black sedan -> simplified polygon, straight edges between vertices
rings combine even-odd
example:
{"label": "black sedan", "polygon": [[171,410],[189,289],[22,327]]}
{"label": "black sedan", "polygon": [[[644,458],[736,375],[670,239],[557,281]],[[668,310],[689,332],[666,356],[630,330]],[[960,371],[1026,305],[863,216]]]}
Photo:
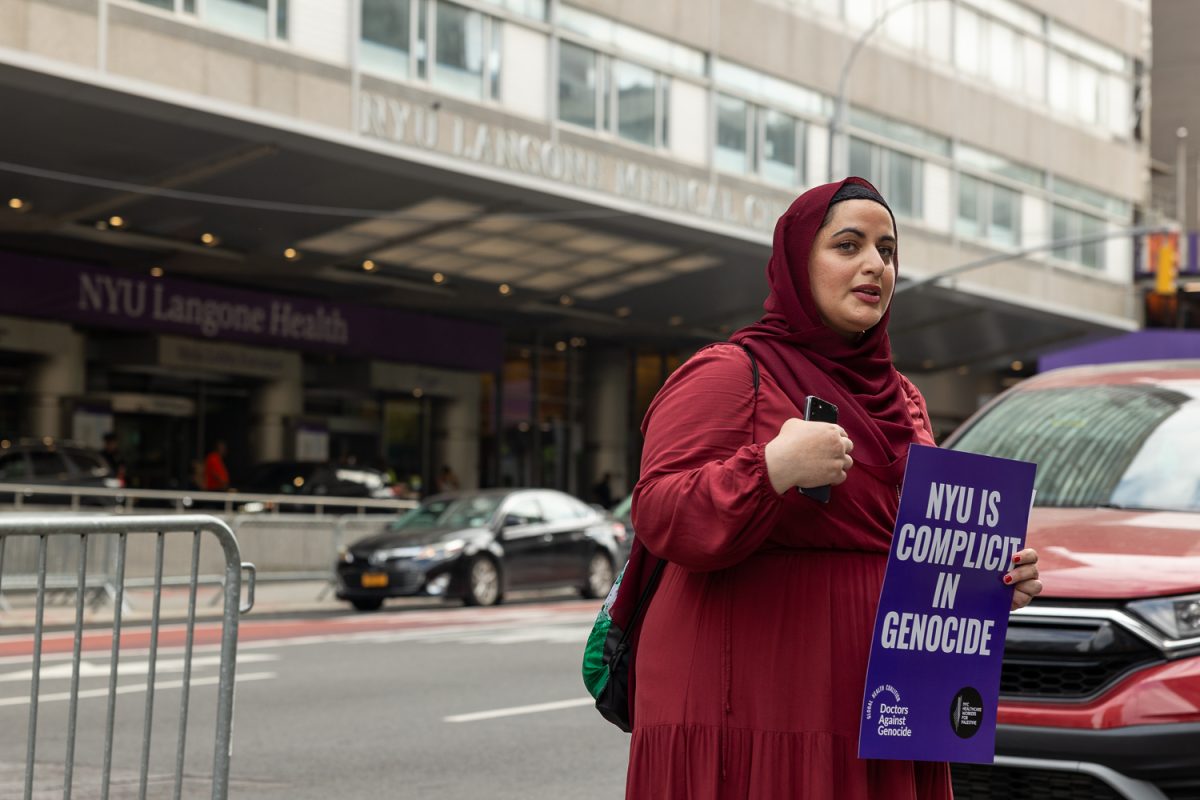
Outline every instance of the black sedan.
{"label": "black sedan", "polygon": [[604,597],[613,583],[618,554],[615,524],[594,509],[565,493],[544,489],[499,489],[455,492],[434,496],[378,533],[343,548],[337,566],[338,596],[362,611],[378,609],[387,597],[422,595],[460,598],[468,605],[492,605],[502,600],[507,590],[574,586],[586,597]]}

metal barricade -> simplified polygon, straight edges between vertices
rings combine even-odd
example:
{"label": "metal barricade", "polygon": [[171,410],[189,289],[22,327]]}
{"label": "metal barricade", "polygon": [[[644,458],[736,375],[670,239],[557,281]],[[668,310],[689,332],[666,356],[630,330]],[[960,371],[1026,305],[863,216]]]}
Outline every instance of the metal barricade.
{"label": "metal barricade", "polygon": [[[48,559],[51,542],[75,540],[76,596],[69,694],[52,696],[54,700],[67,700],[62,797],[71,800],[76,768],[76,743],[79,724],[81,668],[84,638],[84,599],[88,585],[89,550],[94,539],[107,536],[115,539],[115,596],[110,646],[99,794],[86,794],[108,800],[114,768],[114,730],[118,695],[142,690],[129,684],[118,686],[119,661],[122,654],[122,611],[126,568],[131,540],[136,548],[153,538],[154,560],[153,605],[146,651],[146,679],[138,777],[138,800],[146,798],[150,774],[156,688],[181,688],[174,765],[174,799],[182,798],[188,739],[189,704],[192,698],[192,669],[196,630],[196,600],[203,534],[211,534],[224,557],[224,606],[220,631],[211,796],[215,800],[227,799],[232,745],[232,722],[239,614],[251,610],[254,594],[254,564],[242,563],[236,538],[227,525],[212,516],[192,515],[102,517],[46,516],[0,519],[0,591],[3,587],[5,554],[11,543],[36,542],[36,602],[33,626],[23,797],[30,800],[34,795],[40,705],[51,698],[40,691],[43,674],[50,674],[43,665]],[[182,640],[182,660],[170,666],[182,670],[182,680],[157,685],[160,616],[164,582],[163,565],[168,538],[186,545],[186,534],[191,533],[191,555],[186,618]],[[248,573],[246,605],[240,605],[243,570]],[[102,691],[88,690],[87,697],[106,696]],[[99,732],[86,728],[86,735],[99,739]]]}

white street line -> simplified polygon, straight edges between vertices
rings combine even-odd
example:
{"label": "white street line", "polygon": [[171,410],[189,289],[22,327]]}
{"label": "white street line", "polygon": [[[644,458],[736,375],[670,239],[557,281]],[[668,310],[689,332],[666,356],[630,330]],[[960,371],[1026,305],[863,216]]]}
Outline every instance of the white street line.
{"label": "white street line", "polygon": [[[40,680],[70,679],[73,672],[71,663],[58,663],[52,665],[43,663],[40,673]],[[79,667],[79,678],[106,677],[110,674],[110,662],[99,663],[81,659]],[[122,661],[119,665],[118,674],[124,677],[148,674],[150,664],[147,660],[134,662]],[[182,672],[186,663],[183,658],[159,658],[156,662],[156,673]],[[14,672],[0,673],[0,682],[20,681],[25,682],[30,681],[33,673],[32,668]],[[220,666],[221,659],[219,655],[193,657],[192,669]],[[243,654],[238,657],[238,664],[278,660],[280,656],[268,654]]]}
{"label": "white street line", "polygon": [[[236,679],[236,683],[273,679],[277,677],[277,673],[271,672],[240,674]],[[39,706],[48,702],[69,701],[72,696],[69,692],[38,695]],[[0,698],[0,707],[28,705],[30,701],[29,696]],[[127,694],[145,692],[147,688],[145,684],[116,686],[114,694]],[[108,697],[110,689],[80,690],[77,696],[81,699],[103,697]],[[219,684],[219,676],[193,679],[189,682],[191,687]],[[155,691],[182,688],[183,681],[155,682]]]}
{"label": "white street line", "polygon": [[552,702],[464,714],[445,717],[443,721],[452,723],[469,722],[511,716],[531,714],[595,704],[594,698],[587,697],[578,699]]}

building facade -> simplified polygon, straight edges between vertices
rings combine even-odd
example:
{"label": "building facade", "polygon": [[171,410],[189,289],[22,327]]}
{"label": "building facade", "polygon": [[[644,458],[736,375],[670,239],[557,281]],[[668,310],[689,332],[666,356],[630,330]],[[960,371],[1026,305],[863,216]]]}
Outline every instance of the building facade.
{"label": "building facade", "polygon": [[1080,339],[1136,329],[1142,322],[1130,229],[1145,220],[1150,165],[1144,84],[1150,60],[1149,2],[1139,0],[1058,0],[668,0],[652,3],[574,0],[0,0],[0,94],[9,122],[0,132],[0,269],[9,288],[0,300],[0,435],[91,439],[112,428],[139,460],[146,485],[184,485],[189,464],[217,435],[231,441],[236,467],[273,459],[354,457],[429,481],[446,464],[467,483],[554,485],[582,495],[605,473],[618,494],[636,479],[640,416],[667,374],[693,351],[759,316],[774,220],[803,189],[849,172],[872,179],[890,200],[900,227],[902,273],[892,324],[897,364],[925,390],[936,422],[946,431],[1045,351]]}

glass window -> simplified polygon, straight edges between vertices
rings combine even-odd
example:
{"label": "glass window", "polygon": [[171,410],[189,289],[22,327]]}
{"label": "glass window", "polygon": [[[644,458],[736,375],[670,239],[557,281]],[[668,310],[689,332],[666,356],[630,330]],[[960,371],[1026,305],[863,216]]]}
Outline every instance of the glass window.
{"label": "glass window", "polygon": [[597,54],[593,51],[562,40],[559,45],[559,72],[558,117],[562,120],[591,128],[597,127]]}
{"label": "glass window", "polygon": [[411,43],[411,13],[410,0],[362,0],[362,41],[360,47],[360,58],[364,66],[407,78],[410,71],[409,59]]}
{"label": "glass window", "polygon": [[1017,37],[1011,29],[1003,25],[994,23],[989,26],[988,52],[989,56],[989,73],[992,82],[1003,88],[1014,89],[1020,86],[1020,65],[1017,50]]}
{"label": "glass window", "polygon": [[546,0],[483,0],[483,1],[505,9],[515,14],[531,18],[540,21],[545,21],[547,14],[547,5]]}
{"label": "glass window", "polygon": [[206,0],[204,7],[205,20],[214,27],[247,37],[264,38],[268,35],[268,0]]}
{"label": "glass window", "polygon": [[794,186],[802,182],[802,176],[798,170],[799,154],[802,150],[799,143],[798,131],[801,125],[795,118],[777,111],[766,109],[760,115],[763,129],[762,138],[762,155],[760,170],[762,176],[768,180],[787,186]]}
{"label": "glass window", "polygon": [[961,235],[971,237],[982,237],[984,233],[983,216],[980,209],[983,204],[983,182],[966,175],[960,175],[956,221],[956,231]]}
{"label": "glass window", "polygon": [[27,479],[26,465],[23,452],[15,452],[0,456],[0,481],[6,482],[23,480]]}
{"label": "glass window", "polygon": [[877,174],[874,161],[875,147],[869,143],[856,138],[850,138],[849,167],[851,175],[865,178],[878,186],[881,182]]}
{"label": "glass window", "polygon": [[1072,65],[1069,59],[1057,52],[1051,52],[1049,58],[1049,87],[1049,104],[1053,109],[1061,111],[1072,111]]}
{"label": "glass window", "polygon": [[949,63],[952,59],[952,38],[951,5],[947,3],[926,3],[924,7],[926,14],[927,31],[925,45],[926,52],[936,60]]}
{"label": "glass window", "polygon": [[955,22],[955,65],[972,75],[980,74],[981,44],[980,25],[982,21],[977,15],[961,7],[956,7],[954,16]]}
{"label": "glass window", "polygon": [[[1082,243],[1080,249],[1080,261],[1084,266],[1101,271],[1105,268],[1105,243],[1103,239]],[[1105,225],[1102,220],[1085,214],[1080,214],[1081,230],[1081,235],[1085,236],[1098,235],[1104,233]]]}
{"label": "glass window", "polygon": [[[388,526],[392,530],[415,530],[433,528],[455,528],[482,527],[488,525],[493,518],[501,497],[493,495],[470,495],[462,497],[429,499]],[[536,515],[536,504],[534,510]]]}
{"label": "glass window", "polygon": [[504,517],[515,516],[520,520],[520,524],[532,524],[542,522],[543,516],[540,505],[533,494],[522,494],[512,499],[504,508]]}
{"label": "glass window", "polygon": [[745,101],[724,95],[718,95],[717,104],[717,124],[716,167],[731,172],[748,173],[750,165],[749,106]]}
{"label": "glass window", "polygon": [[29,455],[31,467],[32,477],[37,478],[57,478],[66,477],[68,473],[68,467],[60,454],[54,451],[31,451]]}
{"label": "glass window", "polygon": [[971,426],[953,445],[954,449],[1038,463],[1035,481],[1037,506],[1074,507],[1107,504],[1136,508],[1200,510],[1200,461],[1193,456],[1200,444],[1200,402],[1182,392],[1152,383],[1049,388],[1012,393]]}
{"label": "glass window", "polygon": [[1091,67],[1082,63],[1075,63],[1075,113],[1081,119],[1090,123],[1100,121],[1098,111],[1098,100],[1100,77],[1099,73]]}
{"label": "glass window", "polygon": [[1020,193],[997,185],[990,185],[990,216],[987,235],[990,240],[999,244],[1010,246],[1018,245],[1020,238]]}
{"label": "glass window", "polygon": [[[1071,210],[1060,206],[1055,205],[1052,212],[1052,234],[1054,242],[1078,235],[1078,226]],[[1053,254],[1057,257],[1066,260],[1075,261],[1079,259],[1077,246],[1065,246],[1054,249]]]}
{"label": "glass window", "polygon": [[1133,131],[1133,115],[1132,108],[1133,90],[1129,78],[1113,75],[1108,75],[1105,80],[1106,88],[1106,117],[1109,130],[1113,133],[1124,138],[1131,138]]}
{"label": "glass window", "polygon": [[620,137],[649,146],[655,146],[656,76],[651,69],[619,61],[613,64],[613,75],[617,98],[617,132]]}
{"label": "glass window", "polygon": [[174,11],[175,9],[175,0],[138,0],[143,4],[167,10]]}
{"label": "glass window", "polygon": [[912,156],[884,149],[884,155],[887,163],[885,184],[882,189],[896,214],[919,219],[923,209],[922,194],[923,189],[922,172],[922,163]]}
{"label": "glass window", "polygon": [[1023,64],[1023,84],[1022,89],[1027,96],[1040,101],[1045,99],[1046,89],[1046,48],[1043,43],[1032,38],[1024,37],[1021,44],[1021,49]]}
{"label": "glass window", "polygon": [[851,106],[849,110],[849,121],[852,126],[878,134],[887,139],[946,156],[950,156],[950,140],[946,137],[930,132],[912,125]]}
{"label": "glass window", "polygon": [[541,492],[538,497],[538,501],[544,513],[546,521],[551,523],[578,522],[581,518],[580,510],[572,498],[551,492]]}
{"label": "glass window", "polygon": [[475,98],[481,98],[483,86],[484,44],[484,16],[479,12],[446,2],[438,2],[435,29],[435,50],[436,66],[433,80],[434,84],[453,92]]}

